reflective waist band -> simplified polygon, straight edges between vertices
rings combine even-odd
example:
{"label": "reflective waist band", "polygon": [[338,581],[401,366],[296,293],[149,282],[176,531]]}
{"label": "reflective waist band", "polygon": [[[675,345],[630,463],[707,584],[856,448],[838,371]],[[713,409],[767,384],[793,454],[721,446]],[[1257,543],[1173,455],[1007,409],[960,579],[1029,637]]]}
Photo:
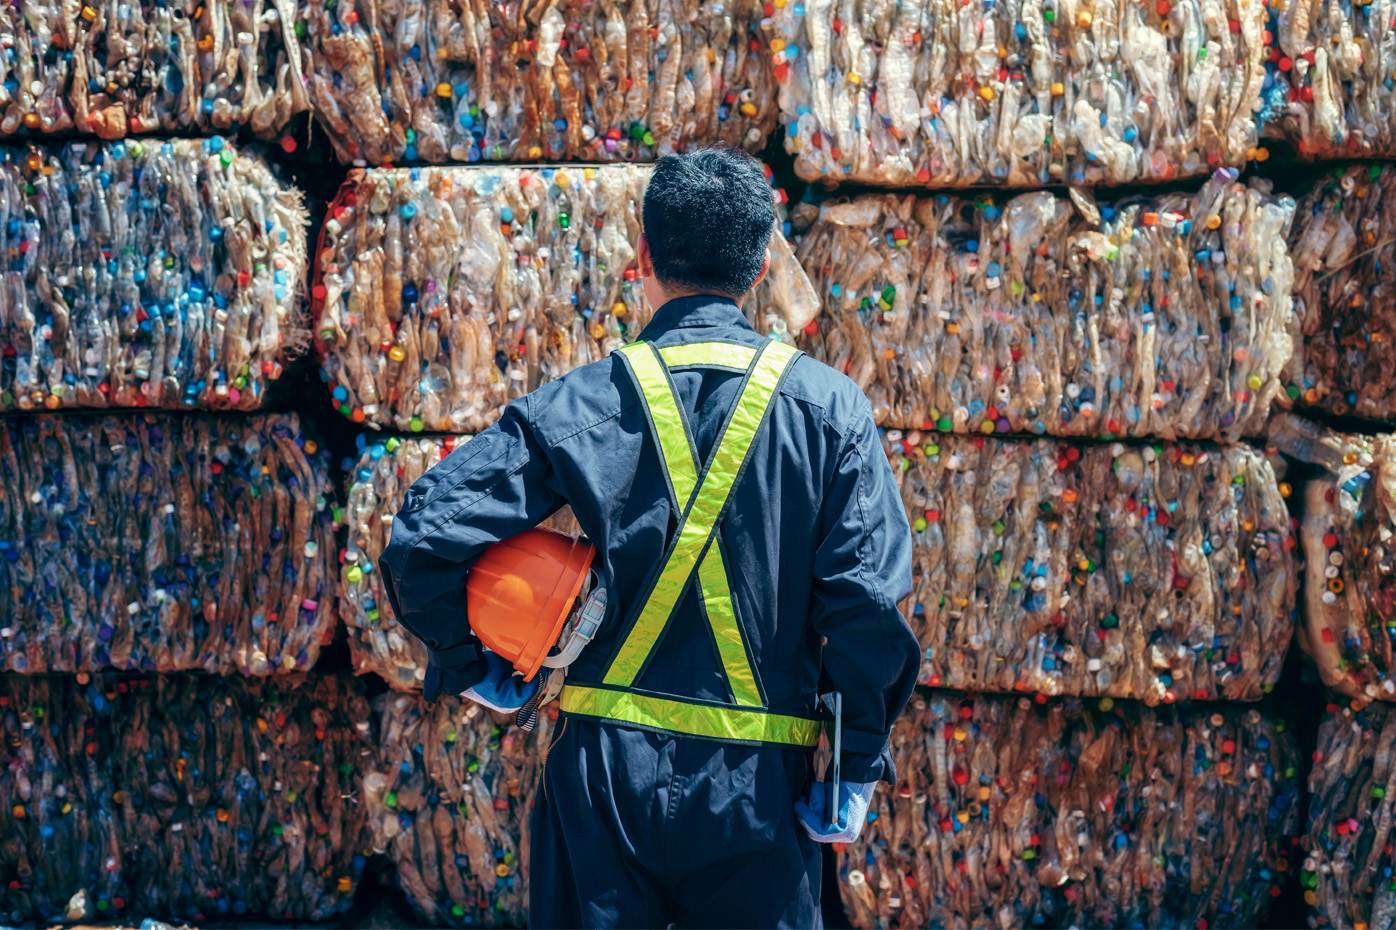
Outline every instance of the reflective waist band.
{"label": "reflective waist band", "polygon": [[813,749],[819,742],[821,723],[818,719],[770,713],[760,709],[692,703],[675,698],[660,697],[628,691],[594,688],[581,685],[566,685],[561,692],[561,710],[566,713],[595,718],[623,725],[727,742],[777,745]]}

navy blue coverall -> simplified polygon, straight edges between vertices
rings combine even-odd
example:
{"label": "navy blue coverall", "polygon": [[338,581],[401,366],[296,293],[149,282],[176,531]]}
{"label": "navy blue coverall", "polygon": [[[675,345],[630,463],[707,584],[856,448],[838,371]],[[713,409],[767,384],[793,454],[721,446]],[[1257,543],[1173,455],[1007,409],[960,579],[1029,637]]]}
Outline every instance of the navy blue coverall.
{"label": "navy blue coverall", "polygon": [[[915,686],[919,645],[896,606],[912,586],[909,524],[866,399],[849,378],[803,355],[790,364],[719,526],[741,629],[766,702],[774,712],[815,714],[817,693],[843,692],[843,780],[854,783],[896,779],[887,745],[890,729]],[[722,742],[600,721],[563,712],[555,729],[532,822],[531,919],[533,926],[818,926],[821,857],[791,811],[813,778],[810,752],[764,745]],[[645,589],[678,523],[638,391],[615,355],[567,374],[509,405],[498,423],[461,446],[412,485],[380,561],[394,614],[429,650],[425,698],[459,693],[481,680],[485,666],[464,612],[466,573],[486,546],[529,529],[568,503],[598,552],[596,566],[607,588],[609,613],[598,636],[568,671],[567,682],[599,682],[622,641],[623,616]],[[719,703],[731,701],[710,629],[692,591],[684,594],[635,685],[637,690]],[[730,299],[700,295],[667,302],[640,336],[658,347],[718,341],[758,347],[765,342]],[[729,369],[693,368],[670,372],[700,460],[712,449],[743,378]]]}

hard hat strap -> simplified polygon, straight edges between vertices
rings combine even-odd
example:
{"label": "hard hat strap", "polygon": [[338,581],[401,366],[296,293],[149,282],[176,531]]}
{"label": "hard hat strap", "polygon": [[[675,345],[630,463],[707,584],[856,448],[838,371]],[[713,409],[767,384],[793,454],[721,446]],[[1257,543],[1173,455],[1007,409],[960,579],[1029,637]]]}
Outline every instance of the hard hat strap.
{"label": "hard hat strap", "polygon": [[605,614],[607,599],[605,588],[598,583],[597,575],[593,570],[589,575],[588,587],[585,596],[570,616],[556,647],[556,653],[545,657],[542,662],[543,666],[551,668],[564,668],[571,664],[594,638],[598,631]]}

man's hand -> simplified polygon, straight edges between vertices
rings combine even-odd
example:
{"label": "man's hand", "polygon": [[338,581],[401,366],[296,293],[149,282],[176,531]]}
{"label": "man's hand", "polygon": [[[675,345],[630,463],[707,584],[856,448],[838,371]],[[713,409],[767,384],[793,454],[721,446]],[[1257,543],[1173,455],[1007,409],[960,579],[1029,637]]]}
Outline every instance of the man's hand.
{"label": "man's hand", "polygon": [[527,682],[515,674],[512,664],[495,653],[485,650],[483,654],[488,665],[486,676],[481,682],[463,692],[463,696],[496,711],[509,713],[517,711],[525,705],[538,688],[538,676]]}
{"label": "man's hand", "polygon": [[831,825],[828,804],[831,785],[824,782],[818,782],[811,786],[810,798],[795,802],[796,817],[811,839],[820,843],[852,843],[861,832],[877,782],[861,784],[840,783],[839,791],[838,823]]}

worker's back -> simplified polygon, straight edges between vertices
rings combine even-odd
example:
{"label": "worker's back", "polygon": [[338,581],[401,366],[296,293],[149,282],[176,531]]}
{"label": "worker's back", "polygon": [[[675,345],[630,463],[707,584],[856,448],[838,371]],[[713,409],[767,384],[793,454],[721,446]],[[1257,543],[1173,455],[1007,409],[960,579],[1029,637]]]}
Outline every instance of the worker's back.
{"label": "worker's back", "polygon": [[[767,707],[786,712],[813,711],[819,667],[819,637],[812,628],[812,586],[817,549],[826,535],[821,521],[844,519],[842,512],[825,513],[822,499],[851,432],[869,418],[868,402],[848,378],[802,355],[793,362],[772,401],[766,422],[757,433],[718,529],[737,618]],[[612,610],[599,635],[569,671],[568,681],[600,682],[676,533],[679,519],[642,400],[619,356],[612,356],[545,386],[526,399],[538,439],[546,446],[561,495],[569,502],[584,532],[594,542]],[[694,586],[690,586],[633,686],[639,690],[725,703],[735,700]],[[667,366],[700,463],[708,462],[744,382],[743,369],[680,364]],[[656,348],[721,343],[759,348],[767,339],[751,329],[734,303],[719,298],[695,297],[669,302],[644,332]]]}

